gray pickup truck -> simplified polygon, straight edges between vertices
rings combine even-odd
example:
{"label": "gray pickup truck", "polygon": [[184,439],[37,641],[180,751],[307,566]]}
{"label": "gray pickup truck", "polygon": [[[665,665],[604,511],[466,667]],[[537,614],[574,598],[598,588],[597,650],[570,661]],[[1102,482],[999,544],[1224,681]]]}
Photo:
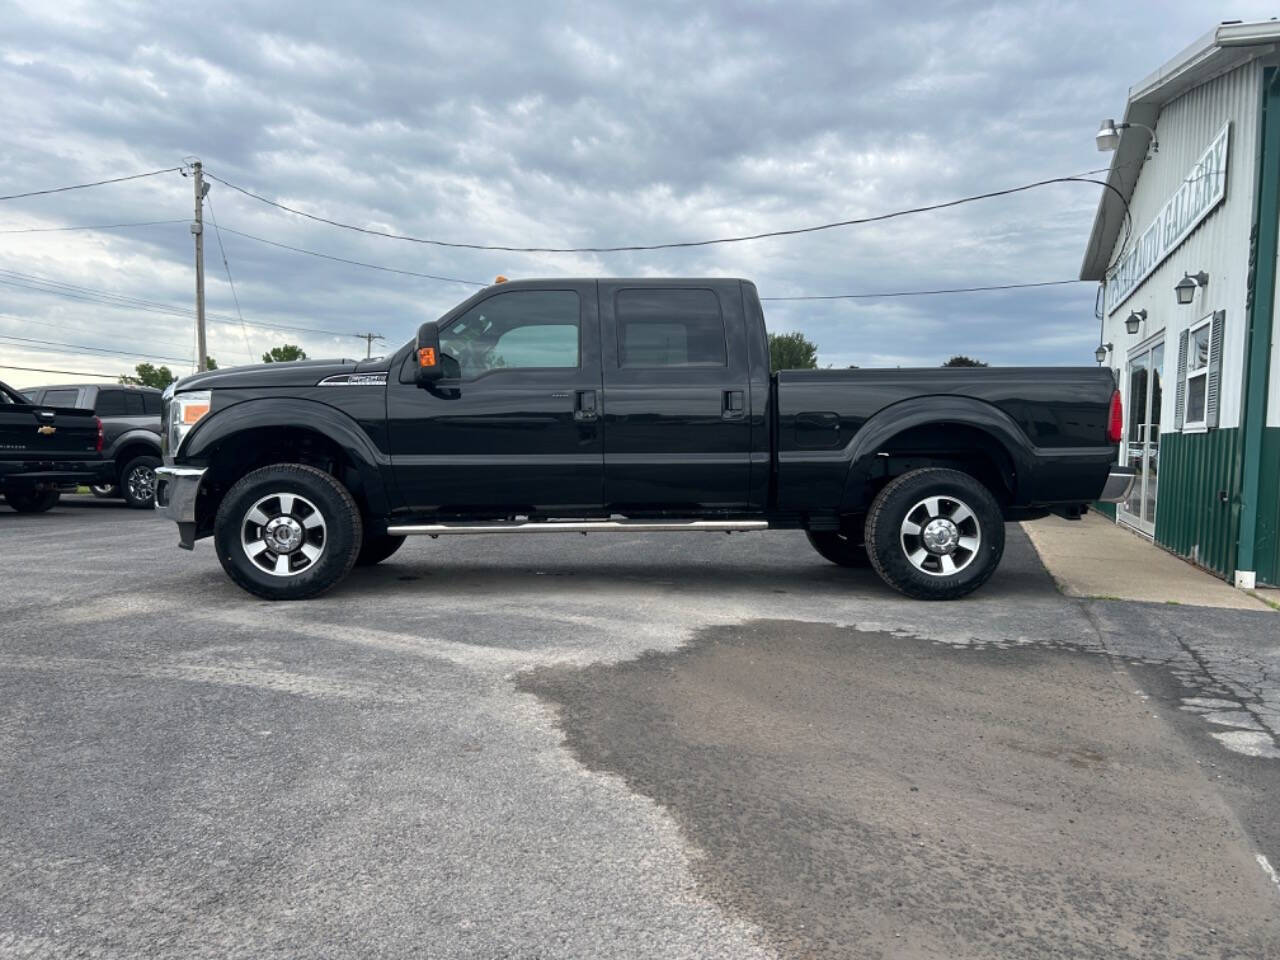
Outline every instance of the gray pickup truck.
{"label": "gray pickup truck", "polygon": [[155,470],[161,463],[161,392],[155,388],[114,384],[62,384],[28,388],[22,392],[32,402],[50,406],[73,407],[90,410],[101,420],[104,434],[102,456],[111,466],[104,473],[102,482],[90,486],[96,497],[121,498],[133,509],[150,509],[154,508]]}

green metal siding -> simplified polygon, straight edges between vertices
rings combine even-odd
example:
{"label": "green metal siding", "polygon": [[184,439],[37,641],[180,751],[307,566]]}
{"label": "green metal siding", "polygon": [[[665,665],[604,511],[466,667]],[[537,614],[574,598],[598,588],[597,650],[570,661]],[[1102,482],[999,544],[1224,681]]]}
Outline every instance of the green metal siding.
{"label": "green metal siding", "polygon": [[1096,502],[1092,504],[1092,509],[1097,512],[1104,515],[1113,520],[1116,520],[1117,509],[1115,504],[1103,502]]}
{"label": "green metal siding", "polygon": [[[1233,578],[1239,525],[1240,453],[1241,436],[1238,429],[1228,428],[1197,434],[1166,433],[1160,436],[1159,486],[1156,515],[1155,539],[1157,543],[1225,578]],[[1226,491],[1228,502],[1222,503],[1220,491]]]}
{"label": "green metal siding", "polygon": [[1264,433],[1262,446],[1257,533],[1255,556],[1257,578],[1260,583],[1275,586],[1280,584],[1280,428],[1267,428]]}

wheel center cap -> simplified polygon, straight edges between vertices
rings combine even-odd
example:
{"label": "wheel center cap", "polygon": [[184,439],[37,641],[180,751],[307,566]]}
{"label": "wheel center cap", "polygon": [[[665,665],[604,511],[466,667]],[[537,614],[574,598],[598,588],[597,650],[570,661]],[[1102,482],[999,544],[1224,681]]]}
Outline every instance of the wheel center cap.
{"label": "wheel center cap", "polygon": [[926,549],[933,554],[941,555],[953,553],[958,543],[959,535],[957,527],[951,520],[944,518],[935,518],[926,524],[921,534],[921,539]]}
{"label": "wheel center cap", "polygon": [[269,521],[264,528],[263,537],[269,547],[276,553],[290,553],[297,549],[301,544],[303,537],[301,525],[290,516],[280,516]]}

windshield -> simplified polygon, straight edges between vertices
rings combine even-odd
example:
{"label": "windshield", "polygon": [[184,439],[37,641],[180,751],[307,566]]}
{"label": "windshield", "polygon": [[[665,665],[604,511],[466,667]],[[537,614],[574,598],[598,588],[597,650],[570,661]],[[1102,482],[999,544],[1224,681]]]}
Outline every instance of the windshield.
{"label": "windshield", "polygon": [[28,401],[5,384],[0,383],[0,404],[29,405]]}

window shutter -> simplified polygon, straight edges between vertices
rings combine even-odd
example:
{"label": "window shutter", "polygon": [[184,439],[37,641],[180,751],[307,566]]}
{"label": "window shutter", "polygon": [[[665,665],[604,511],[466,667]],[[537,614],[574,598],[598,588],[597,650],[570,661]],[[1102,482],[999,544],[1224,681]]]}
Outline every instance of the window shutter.
{"label": "window shutter", "polygon": [[1181,431],[1184,423],[1185,401],[1185,392],[1186,386],[1185,379],[1188,349],[1189,331],[1184,329],[1179,336],[1178,358],[1176,371],[1175,430]]}
{"label": "window shutter", "polygon": [[1219,403],[1221,364],[1225,321],[1225,311],[1216,311],[1212,319],[1210,341],[1210,360],[1207,377],[1206,402],[1206,427],[1214,430],[1219,424]]}

